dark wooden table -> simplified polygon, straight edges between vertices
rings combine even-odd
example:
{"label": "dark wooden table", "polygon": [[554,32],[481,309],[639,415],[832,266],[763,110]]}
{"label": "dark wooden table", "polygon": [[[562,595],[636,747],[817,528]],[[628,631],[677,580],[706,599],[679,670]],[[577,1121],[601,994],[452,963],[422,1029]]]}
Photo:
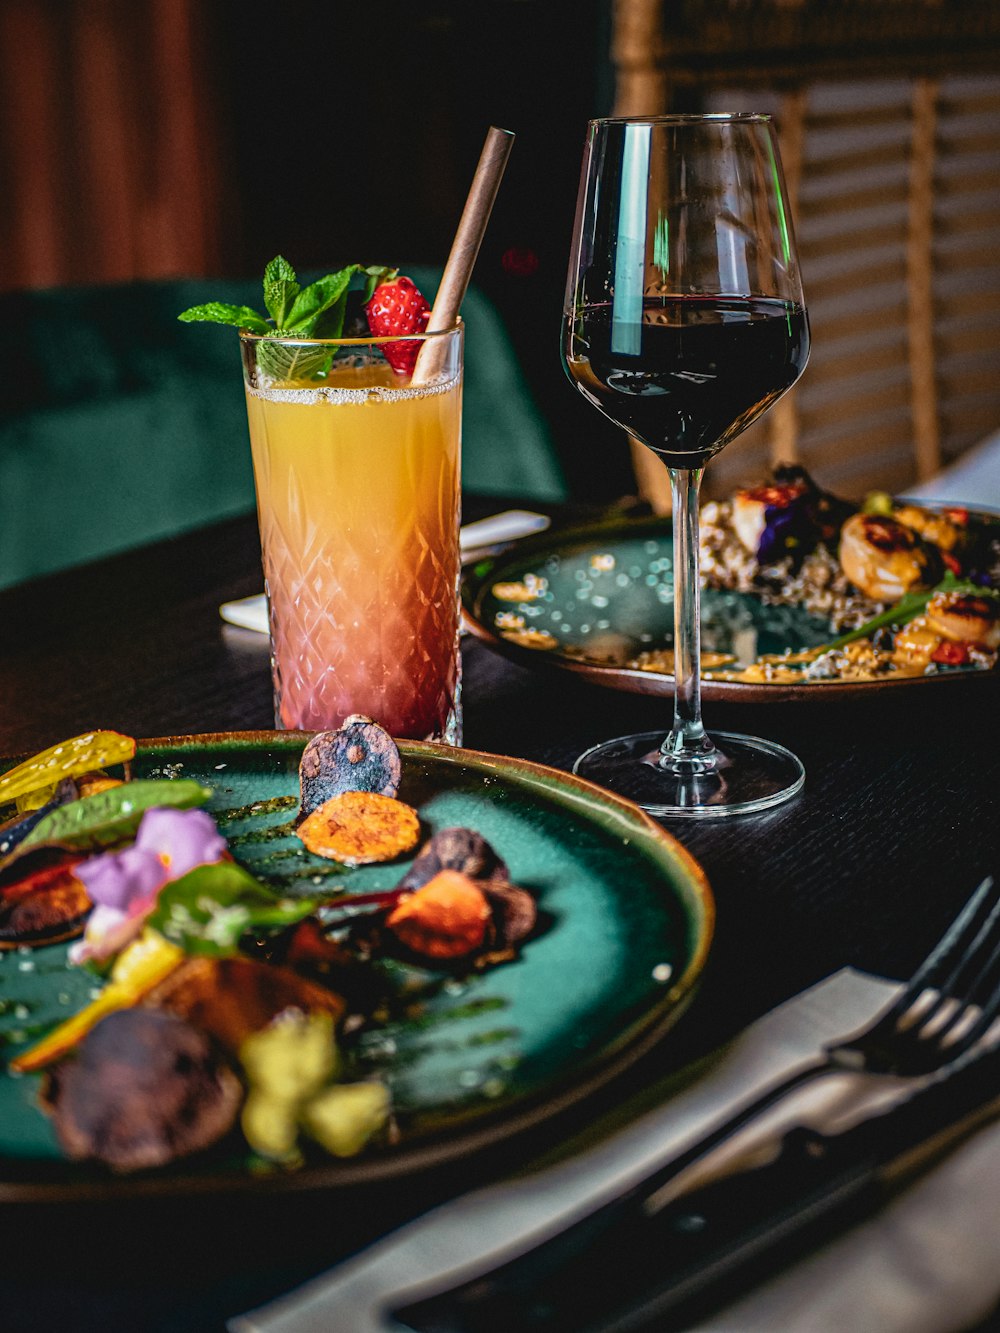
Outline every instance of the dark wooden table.
{"label": "dark wooden table", "polygon": [[[846,964],[900,978],[907,975],[981,876],[1000,869],[1000,691],[977,681],[924,692],[880,693],[871,702],[794,705],[710,705],[707,721],[725,730],[754,732],[790,746],[806,764],[805,792],[774,812],[722,821],[667,821],[667,827],[703,863],[719,909],[716,936],[699,995],[669,1046],[671,1062],[702,1055],[779,1001]],[[219,603],[260,589],[256,520],[249,516],[0,594],[0,755],[31,751],[91,727],[114,728],[139,737],[270,727],[272,712],[267,646],[263,637],[222,624]],[[17,1263],[5,1279],[9,1294],[0,1323],[5,1329],[202,1330],[222,1328],[224,1318],[289,1288],[436,1201],[498,1173],[573,1128],[572,1120],[548,1125],[548,1139],[516,1143],[453,1172],[360,1199],[348,1216],[317,1199],[230,1214],[224,1208],[106,1216],[40,1209],[2,1217],[2,1235],[17,1235]],[[549,671],[529,672],[470,640],[465,645],[465,737],[467,745],[568,768],[577,754],[601,738],[668,724],[668,702],[622,695]],[[578,1115],[590,1115],[655,1076],[666,1057],[655,1052]],[[469,501],[468,518],[503,508],[503,502]]]}

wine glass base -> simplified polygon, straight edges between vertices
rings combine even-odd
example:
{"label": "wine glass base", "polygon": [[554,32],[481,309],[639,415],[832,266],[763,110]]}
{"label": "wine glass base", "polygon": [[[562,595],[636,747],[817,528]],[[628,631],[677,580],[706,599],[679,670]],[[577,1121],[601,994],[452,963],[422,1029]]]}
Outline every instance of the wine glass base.
{"label": "wine glass base", "polygon": [[652,815],[710,818],[759,812],[782,803],[801,791],[805,778],[804,766],[792,752],[770,741],[732,733],[710,732],[720,757],[713,771],[701,775],[678,774],[655,763],[666,733],[660,731],[622,737],[594,746],[578,758],[572,771],[632,801]]}

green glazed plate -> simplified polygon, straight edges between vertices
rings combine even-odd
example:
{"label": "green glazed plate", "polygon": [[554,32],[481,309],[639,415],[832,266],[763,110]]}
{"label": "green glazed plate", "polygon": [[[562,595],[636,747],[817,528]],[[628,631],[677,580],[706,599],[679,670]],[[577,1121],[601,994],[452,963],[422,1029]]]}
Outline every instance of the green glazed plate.
{"label": "green glazed plate", "polygon": [[[627,665],[643,652],[673,647],[672,527],[668,519],[652,518],[608,521],[525,538],[511,551],[479,561],[464,574],[462,594],[466,628],[490,646],[523,665],[574,672],[595,684],[630,693],[673,696],[673,675]],[[754,595],[705,588],[701,600],[702,651],[736,654],[737,666],[749,666],[758,656],[819,647],[834,638],[827,621],[799,607],[767,605]],[[995,681],[999,671],[952,668],[934,675],[869,681],[762,683],[702,678],[701,692],[704,699],[739,702],[830,701],[869,695],[876,690],[930,687],[943,681]],[[996,516],[983,514],[983,521],[1000,522]]]}
{"label": "green glazed plate", "polygon": [[[510,866],[512,879],[537,895],[541,927],[515,960],[466,977],[394,965],[424,997],[420,1015],[368,1033],[361,1047],[365,1067],[390,1083],[400,1140],[350,1160],[314,1159],[297,1171],[253,1172],[246,1156],[178,1164],[159,1172],[120,1178],[63,1160],[47,1117],[37,1107],[40,1077],[0,1074],[0,1201],[112,1197],[228,1189],[328,1187],[384,1179],[460,1157],[498,1139],[534,1127],[617,1075],[665,1035],[684,1010],[706,958],[714,922],[713,900],[704,874],[686,850],[635,806],[575,777],[525,762],[436,745],[404,742],[401,798],[418,809],[425,833],[460,824],[481,832]],[[254,732],[142,741],[134,765],[134,775],[191,777],[214,790],[209,805],[238,860],[288,894],[313,891],[316,873],[335,886],[366,892],[395,886],[409,861],[348,871],[309,855],[287,829],[295,810],[303,733]],[[67,963],[65,944],[0,954],[0,1031],[8,1057],[87,1002],[95,980]]]}

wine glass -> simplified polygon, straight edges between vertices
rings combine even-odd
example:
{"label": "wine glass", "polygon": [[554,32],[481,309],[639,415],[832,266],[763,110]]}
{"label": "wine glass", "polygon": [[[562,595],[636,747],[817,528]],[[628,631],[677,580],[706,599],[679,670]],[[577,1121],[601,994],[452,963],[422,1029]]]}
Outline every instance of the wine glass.
{"label": "wine glass", "polygon": [[575,762],[574,771],[612,789],[658,815],[718,816],[762,810],[786,800],[804,784],[804,768],[791,752],[767,740],[703,729],[700,693],[699,489],[706,463],[796,382],[809,356],[809,331],[776,139],[769,116],[754,113],[595,119],[588,126],[568,277],[563,343],[564,368],[585,399],[662,459],[670,473],[673,500],[674,718],[672,730],[623,737],[594,746]]}

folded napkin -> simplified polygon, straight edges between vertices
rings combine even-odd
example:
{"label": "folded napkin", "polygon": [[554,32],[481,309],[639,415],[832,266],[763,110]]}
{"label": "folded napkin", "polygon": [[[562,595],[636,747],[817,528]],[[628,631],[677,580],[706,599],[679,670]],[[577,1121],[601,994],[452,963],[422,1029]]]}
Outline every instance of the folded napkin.
{"label": "folded napkin", "polygon": [[[587,1132],[587,1144],[567,1143],[560,1159],[438,1206],[332,1271],[278,1301],[228,1322],[230,1333],[400,1333],[402,1326],[380,1311],[413,1301],[465,1280],[512,1257],[628,1187],[703,1134],[710,1125],[832,1039],[864,1026],[899,988],[880,979],[845,968],[753,1024],[681,1092],[665,1083],[675,1094],[634,1116],[626,1106],[612,1116]],[[704,1333],[820,1333],[847,1328],[853,1333],[950,1333],[982,1318],[1000,1299],[1000,1229],[994,1225],[1000,1173],[1000,1125],[978,1133],[874,1218],[852,1230],[697,1327]],[[795,1106],[772,1113],[755,1138],[808,1111],[810,1122],[837,1129],[860,1113],[859,1086],[836,1077],[800,1092]],[[867,1096],[866,1109],[900,1093],[891,1081]],[[728,1150],[733,1156],[747,1149],[748,1135]]]}
{"label": "folded napkin", "polygon": [[949,466],[930,478],[907,489],[903,498],[936,501],[972,508],[1000,510],[1000,429],[965,452]]}
{"label": "folded napkin", "polygon": [[[548,516],[524,510],[508,510],[496,515],[464,525],[460,530],[461,555],[463,564],[471,562],[498,546],[529,534],[544,530],[550,526],[551,520]],[[263,593],[224,603],[219,608],[222,619],[236,626],[266,634],[269,630],[266,598]]]}

